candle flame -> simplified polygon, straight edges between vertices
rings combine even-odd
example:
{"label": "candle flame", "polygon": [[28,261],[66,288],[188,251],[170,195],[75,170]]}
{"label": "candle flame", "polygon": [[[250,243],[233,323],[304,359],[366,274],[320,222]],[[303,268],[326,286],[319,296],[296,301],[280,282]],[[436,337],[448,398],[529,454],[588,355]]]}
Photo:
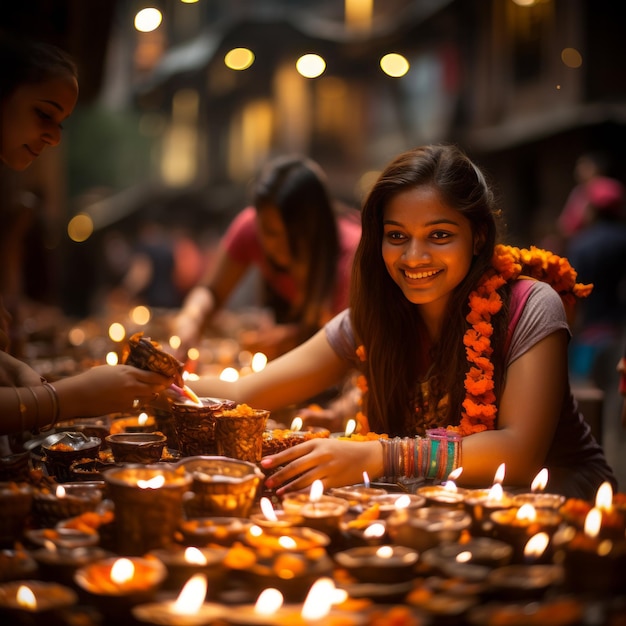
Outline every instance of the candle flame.
{"label": "candle flame", "polygon": [[524,557],[532,557],[536,558],[542,555],[545,551],[548,545],[550,539],[548,534],[543,531],[532,536],[525,545],[524,552]]}
{"label": "candle flame", "polygon": [[411,499],[408,494],[404,494],[400,496],[395,500],[394,505],[395,509],[404,509],[409,507],[411,502]]}
{"label": "candle flame", "polygon": [[377,538],[382,537],[385,533],[386,529],[384,525],[378,522],[369,525],[363,532],[363,536],[367,538]]}
{"label": "candle flame", "polygon": [[186,384],[185,383],[182,389],[183,389],[183,393],[193,402],[198,406],[202,406],[202,403],[200,399],[190,387]]}
{"label": "candle flame", "polygon": [[190,564],[201,565],[207,565],[207,558],[198,548],[193,546],[190,546],[185,549],[184,556],[184,561]]}
{"label": "candle flame", "polygon": [[329,614],[336,588],[332,579],[324,577],[317,580],[311,587],[308,593],[302,608],[301,615],[304,620],[319,620]]}
{"label": "candle flame", "polygon": [[371,484],[369,476],[367,472],[368,471],[364,471],[362,475],[363,477],[363,482],[365,486],[365,487],[369,488]]}
{"label": "candle flame", "polygon": [[137,419],[138,425],[140,426],[144,426],[147,424],[148,420],[148,414],[144,412],[140,413]]}
{"label": "candle flame", "polygon": [[536,509],[532,504],[528,503],[524,503],[518,510],[516,514],[516,519],[520,520],[535,521],[537,517]]}
{"label": "candle flame", "polygon": [[121,584],[129,581],[134,577],[135,567],[131,560],[126,558],[119,558],[114,563],[110,572],[110,577],[113,582],[117,584]]}
{"label": "candle flame", "polygon": [[278,519],[271,502],[269,498],[263,496],[260,500],[260,507],[263,514],[267,520],[271,521],[276,522]]}
{"label": "candle flame", "polygon": [[351,418],[347,421],[344,434],[347,437],[353,434],[355,431],[357,423],[355,419]]}
{"label": "candle flame", "polygon": [[252,525],[249,529],[249,533],[254,537],[259,537],[263,535],[263,531],[261,527],[257,525]]}
{"label": "candle flame", "polygon": [[497,469],[495,474],[494,477],[494,483],[496,483],[500,484],[504,481],[505,475],[505,463],[502,463]]}
{"label": "candle flame", "polygon": [[137,486],[142,489],[157,489],[161,487],[165,484],[165,476],[159,475],[147,480],[143,480],[139,479],[137,482]]}
{"label": "candle flame", "polygon": [[193,615],[198,613],[205,599],[207,591],[207,577],[203,574],[195,574],[189,579],[180,592],[173,606],[173,611],[178,614],[183,615]]}
{"label": "candle flame", "polygon": [[462,473],[463,472],[463,468],[464,467],[460,466],[453,470],[452,470],[448,476],[448,481],[454,481],[458,479]]}
{"label": "candle flame", "polygon": [[603,511],[610,512],[612,508],[613,491],[610,483],[605,481],[600,486],[597,491],[595,501],[595,507]]}
{"label": "candle flame", "polygon": [[499,502],[503,500],[503,490],[502,486],[499,482],[495,482],[490,489],[487,496],[487,500]]}
{"label": "candle flame", "polygon": [[270,616],[276,613],[282,606],[284,599],[282,593],[278,590],[274,588],[267,588],[261,592],[257,599],[254,609],[255,613],[266,616]]}
{"label": "candle flame", "polygon": [[36,610],[37,604],[36,598],[33,591],[29,587],[25,585],[20,585],[17,592],[16,597],[17,603],[22,607],[27,608],[31,610]]}
{"label": "candle flame", "polygon": [[301,417],[297,416],[292,420],[290,427],[290,430],[295,431],[299,431],[301,430],[303,425],[303,421]]}
{"label": "candle flame", "polygon": [[594,538],[598,536],[600,530],[602,519],[602,511],[598,508],[593,507],[588,513],[585,519],[584,526],[584,534],[590,537]]}
{"label": "candle flame", "polygon": [[66,492],[65,488],[61,485],[60,485],[58,486],[57,486],[55,494],[57,498],[62,498],[66,497]]}
{"label": "candle flame", "polygon": [[258,372],[264,369],[267,364],[268,360],[267,356],[263,352],[258,352],[253,355],[251,363],[251,368],[253,372]]}
{"label": "candle flame", "polygon": [[392,557],[393,555],[393,548],[394,547],[386,545],[388,546],[382,546],[376,550],[376,556],[382,559],[388,559]]}
{"label": "candle flame", "polygon": [[282,547],[286,549],[294,549],[297,547],[297,543],[293,538],[286,535],[281,535],[278,540],[278,544]]}
{"label": "candle flame", "polygon": [[466,551],[459,552],[455,558],[458,563],[466,563],[472,560],[472,555],[471,551],[466,550]]}
{"label": "candle flame", "polygon": [[533,480],[531,484],[531,492],[542,492],[545,488],[547,484],[548,480],[548,472],[547,468],[542,468],[538,473]]}
{"label": "candle flame", "polygon": [[458,492],[458,489],[456,483],[450,480],[449,480],[442,484],[443,491],[444,490],[450,492]]}
{"label": "candle flame", "polygon": [[57,548],[56,544],[52,541],[48,539],[45,539],[43,543],[45,549],[49,551],[53,551],[53,552],[57,550]]}
{"label": "candle flame", "polygon": [[322,481],[318,479],[316,479],[311,486],[309,500],[312,502],[319,502],[322,496],[324,491],[324,487]]}

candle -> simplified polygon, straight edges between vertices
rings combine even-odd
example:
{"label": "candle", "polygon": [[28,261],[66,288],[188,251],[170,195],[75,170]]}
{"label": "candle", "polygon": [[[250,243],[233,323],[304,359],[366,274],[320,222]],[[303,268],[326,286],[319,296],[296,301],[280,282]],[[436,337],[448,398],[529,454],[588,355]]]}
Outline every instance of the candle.
{"label": "candle", "polygon": [[565,572],[566,586],[575,593],[591,593],[603,596],[626,592],[626,583],[623,575],[626,570],[626,541],[623,536],[619,540],[603,537],[600,532],[602,524],[603,512],[594,506],[586,516],[583,531],[570,528],[554,539],[558,544],[557,552],[562,559]]}
{"label": "candle", "polygon": [[429,505],[433,506],[451,508],[463,508],[465,490],[459,489],[453,481],[448,481],[442,485],[430,485],[419,487],[415,493],[424,498]]}
{"label": "candle", "polygon": [[381,545],[383,546],[365,546],[352,548],[338,552],[333,557],[338,565],[343,568],[359,582],[391,584],[404,581],[414,577],[416,565],[419,557],[418,552],[407,547],[403,546]]}
{"label": "candle", "polygon": [[175,533],[183,517],[183,497],[190,487],[192,479],[190,475],[181,468],[176,468],[168,464],[159,465],[127,466],[107,470],[104,475],[115,509],[115,525],[117,549],[123,555],[142,555],[153,549],[166,547],[173,543]]}
{"label": "candle", "polygon": [[566,498],[559,494],[547,493],[544,491],[548,483],[549,474],[547,469],[543,468],[532,481],[531,486],[531,491],[528,493],[521,493],[513,495],[512,505],[519,507],[525,504],[532,504],[537,509],[542,508],[557,509],[565,502]]}
{"label": "candle", "polygon": [[519,562],[524,560],[524,549],[528,541],[532,536],[542,532],[552,536],[561,522],[561,517],[556,511],[549,509],[536,509],[530,504],[524,504],[520,508],[515,507],[497,510],[491,513],[490,517],[493,523],[493,529],[494,537],[499,538],[513,546],[514,550],[513,560]]}
{"label": "candle", "polygon": [[378,507],[379,515],[381,519],[387,518],[395,511],[399,509],[404,509],[413,510],[424,506],[426,502],[426,497],[416,494],[386,493],[383,495],[374,496],[370,501],[370,505]]}
{"label": "candle", "polygon": [[493,522],[490,515],[495,511],[508,508],[513,505],[512,496],[503,490],[502,486],[499,482],[495,482],[490,489],[480,489],[470,490],[465,493],[464,500],[464,507],[471,515],[472,522],[471,527],[471,533],[475,536],[490,536],[493,531]]}
{"label": "candle", "polygon": [[145,412],[142,412],[137,415],[130,415],[118,418],[112,422],[109,434],[130,433],[138,432],[147,433],[154,432],[157,428],[155,417]]}
{"label": "candle", "polygon": [[191,546],[186,547],[172,546],[173,547],[149,551],[148,555],[158,558],[167,567],[167,577],[164,584],[165,588],[172,590],[180,591],[188,580],[196,574],[202,574],[207,581],[211,582],[211,593],[216,594],[218,585],[224,574],[223,561],[226,554],[226,549],[202,548]]}
{"label": "candle", "polygon": [[20,580],[0,585],[0,612],[4,615],[5,623],[31,624],[45,626],[59,625],[68,623],[65,618],[65,611],[77,603],[77,595],[71,588],[55,583],[49,583],[33,580]]}
{"label": "candle", "polygon": [[186,583],[174,601],[164,601],[137,605],[132,608],[132,614],[140,622],[165,626],[203,626],[226,617],[229,612],[227,608],[217,604],[205,603],[205,599],[207,592],[207,578],[202,574],[194,574]]}
{"label": "candle", "polygon": [[165,579],[167,572],[165,565],[154,557],[141,558],[137,557],[111,557],[92,562],[80,568],[75,572],[74,581],[88,596],[104,615],[109,620],[125,618],[132,606],[150,601]]}
{"label": "candle", "polygon": [[262,527],[273,528],[280,528],[284,529],[296,526],[303,525],[304,519],[301,515],[280,509],[274,509],[269,498],[262,497],[259,503],[261,511],[251,514],[250,518],[253,523]]}

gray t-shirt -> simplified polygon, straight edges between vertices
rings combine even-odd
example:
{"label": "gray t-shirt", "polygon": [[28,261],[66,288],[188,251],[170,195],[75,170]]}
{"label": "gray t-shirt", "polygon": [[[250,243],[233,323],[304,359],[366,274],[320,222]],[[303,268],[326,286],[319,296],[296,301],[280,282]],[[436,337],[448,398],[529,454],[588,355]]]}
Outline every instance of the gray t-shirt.
{"label": "gray t-shirt", "polygon": [[[593,499],[599,485],[605,480],[611,481],[615,490],[617,483],[604,457],[603,451],[593,437],[590,428],[579,411],[568,384],[563,401],[560,418],[545,463],[549,473],[548,490],[568,496]],[[506,362],[510,364],[547,336],[559,330],[565,330],[571,335],[561,298],[551,286],[541,281],[534,280],[511,337]],[[357,369],[361,365],[356,353],[356,344],[350,318],[350,312],[348,308],[331,320],[325,327],[327,339],[335,352]]]}

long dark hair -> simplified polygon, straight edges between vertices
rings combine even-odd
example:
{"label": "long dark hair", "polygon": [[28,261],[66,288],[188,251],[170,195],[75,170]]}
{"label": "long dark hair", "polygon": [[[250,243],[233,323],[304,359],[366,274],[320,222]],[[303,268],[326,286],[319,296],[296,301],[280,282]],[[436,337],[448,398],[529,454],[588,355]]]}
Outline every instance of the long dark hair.
{"label": "long dark hair", "polygon": [[[417,187],[428,186],[436,189],[444,203],[457,210],[470,221],[473,235],[481,243],[467,276],[456,288],[448,303],[445,325],[439,340],[430,353],[439,389],[449,393],[449,423],[458,423],[464,394],[464,374],[468,367],[463,344],[463,335],[467,328],[468,296],[489,267],[498,235],[497,212],[494,196],[483,174],[459,148],[451,145],[431,145],[417,148],[399,155],[384,170],[366,198],[362,211],[362,237],[356,252],[353,269],[351,295],[351,314],[357,341],[364,345],[367,357],[366,372],[369,390],[365,407],[372,430],[393,435],[413,435],[401,431],[414,409],[415,387],[422,372],[424,327],[416,306],[407,300],[389,274],[382,259],[383,221],[386,205],[398,194]],[[501,315],[494,322],[494,345],[499,345],[506,330],[506,315]],[[507,303],[509,295],[503,294]]]}
{"label": "long dark hair", "polygon": [[20,85],[40,83],[51,78],[68,75],[77,78],[78,74],[77,66],[69,54],[52,44],[17,37],[0,30],[0,66],[2,70],[0,74],[0,104]]}
{"label": "long dark hair", "polygon": [[336,271],[339,255],[339,236],[336,211],[320,167],[309,159],[294,154],[277,158],[269,162],[261,172],[254,187],[253,198],[257,211],[261,211],[266,207],[274,207],[278,210],[286,230],[292,257],[305,260],[308,268],[305,290],[305,300],[298,309],[291,309],[288,314],[288,320],[302,322],[312,332],[318,328],[322,309],[332,295],[336,280]]}

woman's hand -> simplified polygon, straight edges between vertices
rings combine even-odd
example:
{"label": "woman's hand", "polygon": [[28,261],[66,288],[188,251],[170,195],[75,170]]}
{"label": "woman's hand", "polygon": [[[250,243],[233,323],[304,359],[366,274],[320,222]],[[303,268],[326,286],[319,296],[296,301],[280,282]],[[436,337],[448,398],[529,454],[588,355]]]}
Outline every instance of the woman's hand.
{"label": "woman's hand", "polygon": [[129,411],[150,403],[164,390],[172,384],[174,378],[126,365],[100,365],[92,368],[78,375],[66,378],[54,383],[58,393],[62,416],[66,418],[91,415],[101,415],[109,413]]}
{"label": "woman's hand", "polygon": [[317,438],[294,446],[277,454],[263,458],[260,465],[264,469],[280,468],[266,480],[265,484],[269,489],[279,487],[275,493],[280,496],[289,491],[303,490],[317,480],[321,480],[325,488],[344,486],[363,482],[363,474],[365,470],[372,479],[382,475],[382,449],[379,441],[355,442],[336,439],[325,439]]}

